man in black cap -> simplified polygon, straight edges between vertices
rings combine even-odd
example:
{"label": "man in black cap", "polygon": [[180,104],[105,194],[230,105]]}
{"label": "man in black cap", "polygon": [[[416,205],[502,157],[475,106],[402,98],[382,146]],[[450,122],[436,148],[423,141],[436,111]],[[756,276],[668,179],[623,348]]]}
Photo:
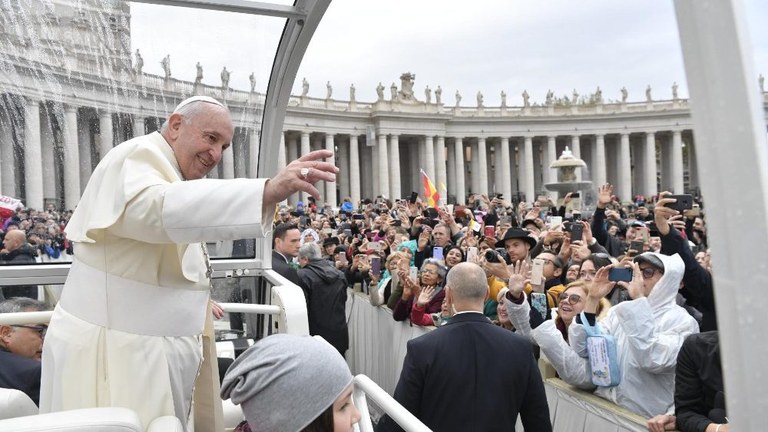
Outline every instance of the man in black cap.
{"label": "man in black cap", "polygon": [[340,245],[339,239],[336,237],[328,237],[323,240],[322,244],[323,250],[323,256],[329,260],[334,262],[334,252],[336,247]]}
{"label": "man in black cap", "polygon": [[503,238],[496,243],[496,248],[504,248],[509,255],[511,262],[514,263],[528,258],[530,250],[536,245],[536,240],[530,236],[530,232],[524,229],[514,227],[507,230]]}

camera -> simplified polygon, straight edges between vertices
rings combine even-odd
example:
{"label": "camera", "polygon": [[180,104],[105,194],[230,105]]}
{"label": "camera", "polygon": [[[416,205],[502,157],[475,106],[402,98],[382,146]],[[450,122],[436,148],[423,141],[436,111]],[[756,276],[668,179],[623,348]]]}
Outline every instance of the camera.
{"label": "camera", "polygon": [[497,248],[493,250],[490,249],[485,252],[485,260],[488,262],[492,262],[494,263],[501,262],[499,258],[500,256],[507,265],[511,264],[511,259],[507,251],[503,248]]}

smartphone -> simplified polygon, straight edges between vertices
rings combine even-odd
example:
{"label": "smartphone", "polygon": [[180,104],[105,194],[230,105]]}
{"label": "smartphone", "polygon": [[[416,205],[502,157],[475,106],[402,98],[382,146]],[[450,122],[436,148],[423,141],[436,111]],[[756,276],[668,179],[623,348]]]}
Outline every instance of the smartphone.
{"label": "smartphone", "polygon": [[571,198],[579,198],[580,196],[580,192],[574,192],[571,194]]}
{"label": "smartphone", "polygon": [[381,258],[378,256],[371,256],[370,258],[371,270],[372,274],[377,276],[381,274]]}
{"label": "smartphone", "polygon": [[636,251],[636,254],[640,254],[643,253],[644,247],[644,242],[640,240],[636,241],[633,241],[630,243],[629,250],[633,250]]}
{"label": "smartphone", "polygon": [[348,260],[345,252],[339,252],[337,255],[339,261],[345,265],[348,263]]}
{"label": "smartphone", "polygon": [[369,249],[376,252],[380,251],[381,247],[381,244],[377,241],[372,241],[374,242],[369,242],[368,246],[368,250]]}
{"label": "smartphone", "polygon": [[553,229],[557,227],[562,224],[562,217],[560,216],[551,216],[550,219],[550,228]]}
{"label": "smartphone", "polygon": [[362,214],[354,214],[353,217],[354,220],[362,220],[366,217]]}
{"label": "smartphone", "polygon": [[418,193],[416,192],[411,192],[409,199],[408,198],[409,203],[414,204],[416,203],[418,197]]}
{"label": "smartphone", "polygon": [[583,227],[584,226],[579,223],[573,223],[571,226],[571,242],[578,241],[582,240],[583,234]]}
{"label": "smartphone", "polygon": [[674,203],[669,203],[664,206],[678,211],[682,213],[683,211],[692,209],[693,205],[693,199],[692,195],[688,194],[684,194],[682,195],[674,195],[666,196],[666,198],[672,198],[678,200]]}
{"label": "smartphone", "polygon": [[455,214],[454,213],[454,205],[452,204],[447,204],[446,207],[447,212],[451,215]]}
{"label": "smartphone", "polygon": [[443,249],[444,248],[436,246],[434,247],[433,248],[433,256],[431,256],[435,259],[444,260]]}
{"label": "smartphone", "polygon": [[350,229],[344,229],[343,232],[347,238],[350,238],[352,235],[352,230]]}
{"label": "smartphone", "polygon": [[467,262],[473,262],[476,257],[477,257],[478,253],[478,248],[476,247],[468,247],[467,252]]}
{"label": "smartphone", "polygon": [[546,318],[547,302],[546,294],[537,292],[532,292],[530,296],[531,300],[531,305],[533,309],[539,312],[542,318]]}
{"label": "smartphone", "polygon": [[484,236],[487,238],[493,238],[495,237],[496,227],[492,225],[488,226],[485,226]]}
{"label": "smartphone", "polygon": [[537,258],[532,261],[531,274],[531,284],[536,285],[540,285],[543,281],[543,270],[545,263],[544,259]]}
{"label": "smartphone", "polygon": [[628,282],[632,281],[633,277],[633,270],[630,268],[610,268],[608,276],[609,281],[616,281],[614,282],[623,281]]}
{"label": "smartphone", "polygon": [[418,269],[415,267],[410,267],[409,275],[411,279],[417,282],[418,282]]}
{"label": "smartphone", "polygon": [[307,216],[301,216],[300,219],[300,225],[307,225],[308,220]]}

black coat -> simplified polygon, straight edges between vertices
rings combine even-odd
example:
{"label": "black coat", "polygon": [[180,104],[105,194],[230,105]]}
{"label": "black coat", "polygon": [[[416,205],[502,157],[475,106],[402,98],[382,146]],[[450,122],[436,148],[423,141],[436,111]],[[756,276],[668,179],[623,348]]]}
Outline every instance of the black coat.
{"label": "black coat", "polygon": [[307,304],[309,331],[311,335],[319,335],[332,345],[343,355],[349,346],[349,340],[346,316],[347,281],[344,273],[336,268],[330,261],[321,258],[310,262],[304,267],[298,270],[300,285],[304,291]]}
{"label": "black coat", "polygon": [[272,269],[276,272],[290,281],[295,284],[299,286],[299,279],[297,270],[291,267],[286,261],[285,257],[278,252],[273,250],[272,253]]}
{"label": "black coat", "polygon": [[685,340],[678,354],[676,369],[674,403],[675,403],[677,428],[682,432],[694,432],[704,431],[710,423],[723,423],[726,415],[724,389],[717,331],[711,331],[692,335]]}
{"label": "black coat", "polygon": [[[552,432],[548,406],[542,379],[533,355],[531,343],[525,338],[494,325],[482,313],[466,313],[453,316],[447,324],[425,335],[409,341],[401,375],[394,395],[395,399],[430,428],[435,431],[513,431],[519,413],[526,431]],[[391,418],[383,418],[378,431],[402,431]]]}
{"label": "black coat", "polygon": [[41,377],[41,362],[36,360],[21,356],[10,352],[0,348],[0,387],[19,390],[25,393],[33,400],[36,405],[39,405],[39,400]]}
{"label": "black coat", "polygon": [[[0,265],[15,265],[32,264],[36,263],[37,250],[27,243],[16,250],[6,253],[0,253]],[[22,297],[37,298],[37,286],[33,285],[19,285],[13,286],[3,287],[0,296],[0,300],[18,297]]]}

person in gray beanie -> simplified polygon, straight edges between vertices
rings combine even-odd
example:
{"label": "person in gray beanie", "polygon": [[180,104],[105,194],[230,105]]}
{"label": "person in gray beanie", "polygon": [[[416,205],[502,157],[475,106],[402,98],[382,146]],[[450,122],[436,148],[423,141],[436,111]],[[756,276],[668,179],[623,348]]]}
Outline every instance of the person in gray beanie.
{"label": "person in gray beanie", "polygon": [[345,361],[335,348],[319,337],[276,334],[260,340],[235,360],[228,370],[222,383],[221,392],[222,399],[231,398],[233,403],[240,405],[252,432],[296,431],[309,432],[331,432],[352,431],[354,426],[360,419],[360,414],[352,402],[352,376]]}

